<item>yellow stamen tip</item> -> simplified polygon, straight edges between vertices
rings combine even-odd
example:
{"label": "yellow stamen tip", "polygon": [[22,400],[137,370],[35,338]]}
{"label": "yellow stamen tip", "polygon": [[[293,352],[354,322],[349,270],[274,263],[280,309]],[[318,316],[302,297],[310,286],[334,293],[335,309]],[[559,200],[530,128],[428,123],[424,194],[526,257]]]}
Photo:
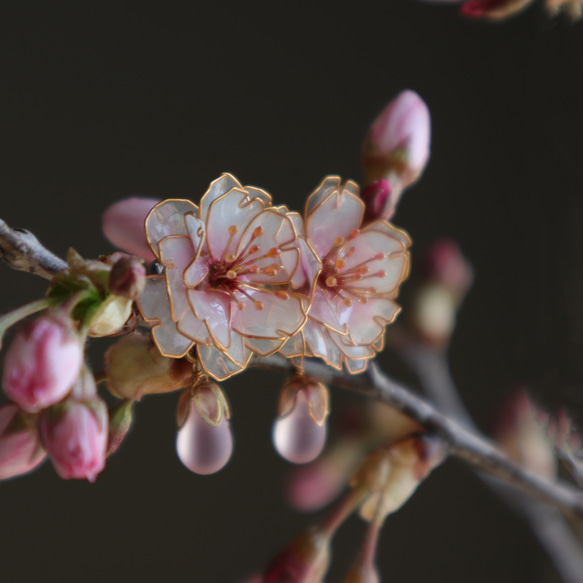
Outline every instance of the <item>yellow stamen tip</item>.
{"label": "yellow stamen tip", "polygon": [[238,233],[238,229],[236,225],[232,225],[228,227],[228,232],[230,236],[233,236]]}
{"label": "yellow stamen tip", "polygon": [[235,279],[237,276],[237,274],[235,270],[228,270],[226,274],[227,278],[231,279]]}
{"label": "yellow stamen tip", "polygon": [[256,301],[254,302],[256,310],[263,310],[264,308],[264,306],[262,302],[260,301]]}

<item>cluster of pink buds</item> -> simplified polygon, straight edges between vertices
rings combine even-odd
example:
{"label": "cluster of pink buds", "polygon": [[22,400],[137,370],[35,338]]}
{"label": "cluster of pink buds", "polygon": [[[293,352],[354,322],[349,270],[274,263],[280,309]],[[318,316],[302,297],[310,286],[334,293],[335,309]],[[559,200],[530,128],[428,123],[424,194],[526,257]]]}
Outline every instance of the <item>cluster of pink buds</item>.
{"label": "cluster of pink buds", "polygon": [[88,336],[102,336],[119,333],[131,318],[133,301],[142,290],[145,282],[145,268],[138,258],[117,254],[101,261],[87,261],[71,250],[68,256],[68,268],[54,276],[46,298],[24,306],[0,317],[0,339],[10,326],[41,310],[46,310],[39,318],[25,322],[17,331],[5,355],[1,382],[4,393],[12,403],[0,407],[0,480],[29,472],[48,456],[58,474],[65,479],[72,478],[94,480],[104,467],[109,434],[107,405],[98,395],[94,378],[84,364],[84,346]]}

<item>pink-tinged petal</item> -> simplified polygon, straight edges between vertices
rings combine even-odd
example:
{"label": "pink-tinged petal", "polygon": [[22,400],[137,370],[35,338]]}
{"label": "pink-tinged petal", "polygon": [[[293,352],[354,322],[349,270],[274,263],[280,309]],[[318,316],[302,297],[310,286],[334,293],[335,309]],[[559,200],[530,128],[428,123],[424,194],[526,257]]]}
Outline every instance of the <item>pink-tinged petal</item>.
{"label": "pink-tinged petal", "polygon": [[331,366],[339,370],[342,368],[342,354],[339,348],[331,339],[329,330],[320,324],[310,319],[309,318],[303,329],[305,340],[309,348],[313,355],[322,358]]}
{"label": "pink-tinged petal", "polygon": [[200,218],[206,220],[210,206],[217,199],[225,194],[233,188],[243,189],[243,187],[239,181],[232,175],[228,173],[224,173],[217,179],[212,182],[211,183],[207,191],[202,197],[200,205]]}
{"label": "pink-tinged petal", "polygon": [[244,309],[234,308],[232,314],[232,322],[233,328],[242,335],[264,338],[279,339],[295,334],[304,323],[306,318],[301,300],[292,294],[288,294],[286,299],[282,299],[272,292],[245,287],[245,295],[239,291],[235,292],[238,301]]}
{"label": "pink-tinged petal", "polygon": [[[401,240],[386,235],[378,231],[368,230],[361,233],[352,241],[347,242],[339,255],[346,263],[339,274],[349,276],[360,267],[368,269],[361,279],[351,281],[348,277],[342,287],[358,290],[374,289],[374,294],[384,294],[392,292],[401,282],[408,273],[409,256]],[[379,252],[383,254],[380,259],[370,261],[379,255]]]}
{"label": "pink-tinged petal", "polygon": [[182,199],[167,199],[153,208],[146,219],[146,236],[151,248],[157,256],[158,252],[158,244],[163,238],[172,235],[188,235],[184,217],[188,213],[198,215],[198,207],[188,200]]}
{"label": "pink-tinged petal", "polygon": [[189,309],[183,313],[176,326],[178,331],[184,336],[198,344],[203,344],[208,345],[212,344],[212,339],[208,331],[208,328],[203,320],[196,317],[192,311]]}
{"label": "pink-tinged petal", "polygon": [[[302,328],[302,330],[290,338],[285,343],[280,349],[281,354],[287,358],[291,358],[303,356],[311,356],[311,352],[308,348],[305,341]],[[310,320],[308,319],[306,326],[309,324]]]}
{"label": "pink-tinged petal", "polygon": [[[299,261],[299,252],[295,244],[296,240],[296,234],[292,223],[286,216],[272,210],[268,209],[255,217],[248,225],[240,241],[237,255],[242,256],[254,246],[256,251],[248,256],[249,265],[258,269],[257,273],[250,273],[243,276],[244,280],[262,284],[284,284],[289,282],[297,269]],[[275,257],[271,252],[274,248],[279,250]],[[256,237],[257,230],[262,230],[262,235]]]}
{"label": "pink-tinged petal", "polygon": [[245,344],[250,350],[258,355],[263,357],[268,356],[280,350],[280,349],[285,341],[279,340],[274,340],[255,338],[245,338]]}
{"label": "pink-tinged petal", "polygon": [[318,205],[322,203],[332,192],[341,190],[341,176],[326,176],[317,188],[312,192],[307,201],[306,206],[306,216],[310,215]]}
{"label": "pink-tinged petal", "polygon": [[308,238],[318,255],[323,258],[333,249],[337,242],[347,238],[353,231],[359,228],[364,214],[364,204],[361,199],[348,192],[335,191],[315,208],[306,219]]}
{"label": "pink-tinged petal", "polygon": [[305,236],[305,227],[303,217],[299,213],[294,211],[295,212],[287,212],[286,215],[291,221],[298,236]]}
{"label": "pink-tinged petal", "polygon": [[185,219],[186,227],[191,240],[193,249],[196,257],[200,256],[205,239],[205,224],[201,219],[191,214],[186,214]]}
{"label": "pink-tinged petal", "polygon": [[232,330],[231,335],[230,345],[228,349],[225,349],[225,355],[235,364],[243,368],[245,368],[252,356],[251,352],[245,344],[245,339]]}
{"label": "pink-tinged petal", "polygon": [[348,334],[344,336],[330,332],[330,336],[335,343],[347,358],[355,360],[368,359],[375,356],[375,351],[372,346],[355,344]]}
{"label": "pink-tinged petal", "polygon": [[205,372],[218,381],[226,380],[233,375],[245,369],[237,365],[230,360],[221,352],[213,346],[198,346],[198,353],[201,364]]}
{"label": "pink-tinged petal", "polygon": [[206,277],[209,271],[208,256],[201,256],[189,266],[184,273],[184,282],[189,288],[197,287]]}
{"label": "pink-tinged petal", "polygon": [[333,296],[331,292],[326,291],[319,286],[316,287],[309,313],[309,317],[342,334],[347,333],[346,324],[350,317],[345,313],[351,309],[345,305],[341,298]]}
{"label": "pink-tinged petal", "polygon": [[258,214],[262,213],[264,206],[261,200],[257,198],[250,200],[245,191],[240,189],[232,189],[229,193],[215,200],[210,206],[206,222],[207,241],[210,253],[215,260],[220,260],[222,256],[230,253],[235,254],[244,231],[247,226]]}
{"label": "pink-tinged petal", "polygon": [[105,236],[114,246],[141,257],[148,262],[154,261],[155,257],[147,242],[144,225],[147,215],[154,206],[159,203],[159,199],[134,197],[119,201],[108,208],[103,215],[102,228]]}
{"label": "pink-tinged petal", "polygon": [[165,269],[165,276],[170,292],[170,304],[172,319],[176,322],[188,306],[188,302],[184,277],[184,273],[189,264],[194,260],[194,252],[190,238],[186,236],[167,236],[159,242],[160,259]]}
{"label": "pink-tinged petal", "polygon": [[364,345],[370,345],[377,341],[379,335],[383,333],[385,326],[393,321],[401,309],[392,301],[386,298],[374,297],[368,299],[367,303],[363,304],[358,302],[354,302],[349,325],[349,333],[355,344]]}
{"label": "pink-tinged petal", "polygon": [[[258,198],[261,199],[266,207],[270,206],[272,203],[272,199],[271,195],[264,190],[253,186],[246,185],[244,188],[248,195],[250,199]],[[287,211],[287,207],[282,205],[277,209],[282,209],[281,213]]]}
{"label": "pink-tinged petal", "polygon": [[188,297],[191,308],[196,316],[205,322],[214,341],[222,347],[227,348],[230,346],[231,338],[231,299],[226,293],[215,291],[200,291],[199,290],[188,290]]}
{"label": "pink-tinged petal", "polygon": [[352,374],[358,374],[364,372],[368,366],[369,360],[355,360],[348,358],[344,359],[345,368]]}
{"label": "pink-tinged petal", "polygon": [[138,307],[143,318],[147,321],[154,321],[163,317],[170,315],[168,295],[165,277],[162,275],[153,275],[146,278],[146,284],[144,289],[137,299]]}
{"label": "pink-tinged petal", "polygon": [[322,268],[322,263],[309,243],[303,237],[299,237],[297,242],[300,255],[300,264],[294,275],[291,286],[295,289],[307,288],[307,294],[310,295],[313,287]]}
{"label": "pink-tinged petal", "polygon": [[165,356],[177,358],[185,355],[194,342],[179,333],[172,319],[171,314],[166,281],[164,276],[151,276],[147,278],[145,289],[136,301],[141,314],[146,321],[153,322],[152,333],[155,342],[161,353]]}
{"label": "pink-tinged petal", "polygon": [[384,220],[377,220],[366,226],[366,228],[361,231],[363,233],[369,231],[378,231],[386,234],[394,238],[399,239],[406,248],[410,247],[412,243],[411,239],[407,232],[394,226],[392,223]]}

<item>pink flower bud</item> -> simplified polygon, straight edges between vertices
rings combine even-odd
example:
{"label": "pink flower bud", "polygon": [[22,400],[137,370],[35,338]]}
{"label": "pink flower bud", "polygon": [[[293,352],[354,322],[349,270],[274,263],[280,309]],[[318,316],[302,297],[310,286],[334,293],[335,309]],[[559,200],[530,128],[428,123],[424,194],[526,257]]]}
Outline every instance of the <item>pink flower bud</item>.
{"label": "pink flower bud", "polygon": [[291,462],[300,464],[310,462],[320,454],[324,446],[326,438],[326,421],[328,413],[328,391],[324,385],[312,379],[307,379],[303,377],[296,377],[287,382],[282,391],[279,404],[279,416],[273,426],[273,441],[276,449],[281,456]]}
{"label": "pink flower bud", "polygon": [[115,262],[111,270],[109,280],[109,290],[114,294],[131,299],[136,299],[145,287],[146,279],[146,271],[143,263],[136,256],[124,256]]}
{"label": "pink flower bud", "polygon": [[105,457],[108,438],[108,420],[107,407],[101,399],[94,398],[86,400],[79,400],[69,399],[43,412],[40,419],[39,428],[42,442],[48,452],[56,472],[64,479],[86,479],[93,483],[97,475],[105,468]]}
{"label": "pink flower bud", "polygon": [[0,406],[0,480],[9,478],[29,472],[41,463],[46,458],[46,453],[40,443],[34,422],[31,417],[20,411],[18,407],[12,404]]}
{"label": "pink flower bud", "polygon": [[476,19],[485,19],[495,21],[506,19],[519,13],[531,4],[534,0],[470,0],[461,7],[461,13],[465,16]]}
{"label": "pink flower bud", "polygon": [[363,223],[368,223],[379,219],[390,220],[395,211],[394,197],[391,196],[392,192],[392,185],[387,179],[381,178],[364,189],[361,196],[366,205]]}
{"label": "pink flower bud", "polygon": [[147,242],[145,232],[145,220],[149,212],[161,200],[152,198],[133,197],[119,201],[110,206],[103,215],[102,228],[106,237],[114,246],[141,257],[148,262],[154,261],[155,257]]}
{"label": "pink flower bud", "polygon": [[177,437],[176,446],[178,457],[185,466],[193,472],[204,475],[215,473],[224,467],[231,457],[233,446],[233,441],[228,418],[229,414],[226,401],[218,385],[212,382],[203,382],[192,391],[188,390],[183,393],[178,406],[178,419],[180,428]]}
{"label": "pink flower bud", "polygon": [[410,90],[402,92],[387,105],[371,126],[366,138],[363,151],[363,164],[366,176],[366,182],[370,184],[382,178],[387,178],[393,182],[398,179],[401,188],[408,186],[417,180],[424,168],[429,157],[430,137],[430,115],[427,106],[418,94]]}
{"label": "pink flower bud", "polygon": [[74,330],[71,321],[55,313],[44,316],[33,322],[25,324],[16,334],[5,356],[2,384],[5,394],[27,412],[37,412],[60,401],[68,394],[79,375],[83,359],[83,348],[80,338]]}

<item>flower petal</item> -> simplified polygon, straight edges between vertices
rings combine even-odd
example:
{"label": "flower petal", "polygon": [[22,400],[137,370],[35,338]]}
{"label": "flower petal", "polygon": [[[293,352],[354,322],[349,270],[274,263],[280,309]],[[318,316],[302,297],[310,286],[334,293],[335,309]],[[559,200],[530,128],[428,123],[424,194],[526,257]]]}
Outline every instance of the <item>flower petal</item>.
{"label": "flower petal", "polygon": [[245,345],[252,351],[262,357],[268,356],[280,350],[285,341],[283,340],[275,340],[255,338],[245,338]]}
{"label": "flower petal", "polygon": [[309,216],[319,204],[325,200],[333,191],[339,191],[341,188],[341,176],[326,176],[318,187],[314,190],[308,198],[306,205],[306,216]]}
{"label": "flower petal", "polygon": [[235,364],[243,368],[245,368],[252,356],[252,353],[246,345],[245,339],[240,335],[234,331],[231,331],[230,347],[224,351],[224,354]]}
{"label": "flower petal", "polygon": [[205,372],[214,378],[219,381],[225,380],[236,373],[241,372],[244,368],[237,365],[227,358],[223,353],[213,346],[198,346],[198,353],[200,362]]}
{"label": "flower petal", "polygon": [[215,343],[221,348],[229,348],[231,340],[231,303],[232,301],[228,295],[222,292],[209,290],[203,291],[189,289],[187,293],[190,305],[196,316],[200,319],[205,321],[210,335]]}
{"label": "flower petal", "polygon": [[296,289],[307,288],[305,292],[309,297],[313,291],[313,287],[322,268],[321,262],[312,247],[304,237],[299,237],[297,243],[300,254],[300,263],[294,274],[292,281],[292,287]]}
{"label": "flower petal", "polygon": [[[245,191],[235,187],[226,194],[214,200],[209,209],[206,224],[207,241],[210,253],[215,260],[220,260],[223,255],[229,253],[235,253],[244,231],[249,223],[264,210],[263,202],[258,198],[250,200]],[[234,234],[230,233],[232,226],[237,230]]]}
{"label": "flower petal", "polygon": [[385,326],[393,321],[400,311],[400,307],[389,299],[378,297],[371,297],[364,305],[359,302],[354,302],[348,325],[350,336],[356,345],[369,345],[375,343],[384,331]]}
{"label": "flower petal", "polygon": [[161,240],[159,244],[160,259],[165,269],[164,273],[170,293],[169,297],[172,319],[176,322],[188,306],[188,300],[186,294],[186,288],[184,278],[184,273],[189,264],[194,260],[194,252],[190,238],[186,236],[168,236]]}
{"label": "flower petal", "polygon": [[322,260],[332,250],[339,239],[346,239],[354,230],[358,229],[362,221],[365,207],[363,201],[359,198],[347,191],[335,191],[324,200],[308,215],[306,220],[308,237],[310,242]]}
{"label": "flower petal", "polygon": [[242,189],[243,187],[237,179],[232,175],[228,173],[224,173],[217,179],[212,182],[211,183],[207,191],[203,196],[200,203],[200,218],[205,220],[207,216],[209,208],[215,200],[226,193],[233,188],[238,188]]}
{"label": "flower petal", "polygon": [[158,256],[158,245],[161,239],[170,235],[188,235],[184,217],[187,213],[198,214],[198,207],[188,200],[182,199],[168,199],[155,206],[150,212],[146,219],[145,226],[147,239],[154,253]]}
{"label": "flower petal", "polygon": [[204,321],[195,316],[191,309],[187,309],[181,316],[176,325],[179,332],[186,337],[198,344],[211,345],[213,341],[208,331],[208,329]]}
{"label": "flower petal", "polygon": [[303,331],[306,343],[313,355],[321,358],[329,365],[339,370],[342,369],[342,353],[336,344],[332,341],[329,330],[317,322],[308,319],[302,331]]}
{"label": "flower petal", "polygon": [[[290,218],[271,209],[267,209],[256,216],[247,226],[241,238],[237,252],[237,256],[245,256],[246,250],[251,248],[252,244],[257,248],[257,252],[248,255],[250,264],[258,268],[257,273],[250,273],[243,275],[242,279],[256,283],[263,283],[272,285],[289,283],[298,267],[299,261],[299,252],[296,245],[296,233]],[[274,247],[279,250],[278,257],[267,256]],[[264,232],[261,236],[255,238],[254,234],[259,227]],[[273,266],[278,266],[276,270],[268,269]]]}
{"label": "flower petal", "polygon": [[243,309],[234,309],[232,315],[232,325],[235,330],[244,336],[274,339],[281,339],[294,335],[304,323],[306,318],[302,301],[294,294],[289,294],[288,299],[281,299],[275,293],[250,287],[245,287],[245,295],[239,291],[234,292]]}
{"label": "flower petal", "polygon": [[189,236],[191,240],[193,249],[196,257],[200,255],[205,238],[205,225],[203,220],[189,213],[185,215],[185,222]]}

